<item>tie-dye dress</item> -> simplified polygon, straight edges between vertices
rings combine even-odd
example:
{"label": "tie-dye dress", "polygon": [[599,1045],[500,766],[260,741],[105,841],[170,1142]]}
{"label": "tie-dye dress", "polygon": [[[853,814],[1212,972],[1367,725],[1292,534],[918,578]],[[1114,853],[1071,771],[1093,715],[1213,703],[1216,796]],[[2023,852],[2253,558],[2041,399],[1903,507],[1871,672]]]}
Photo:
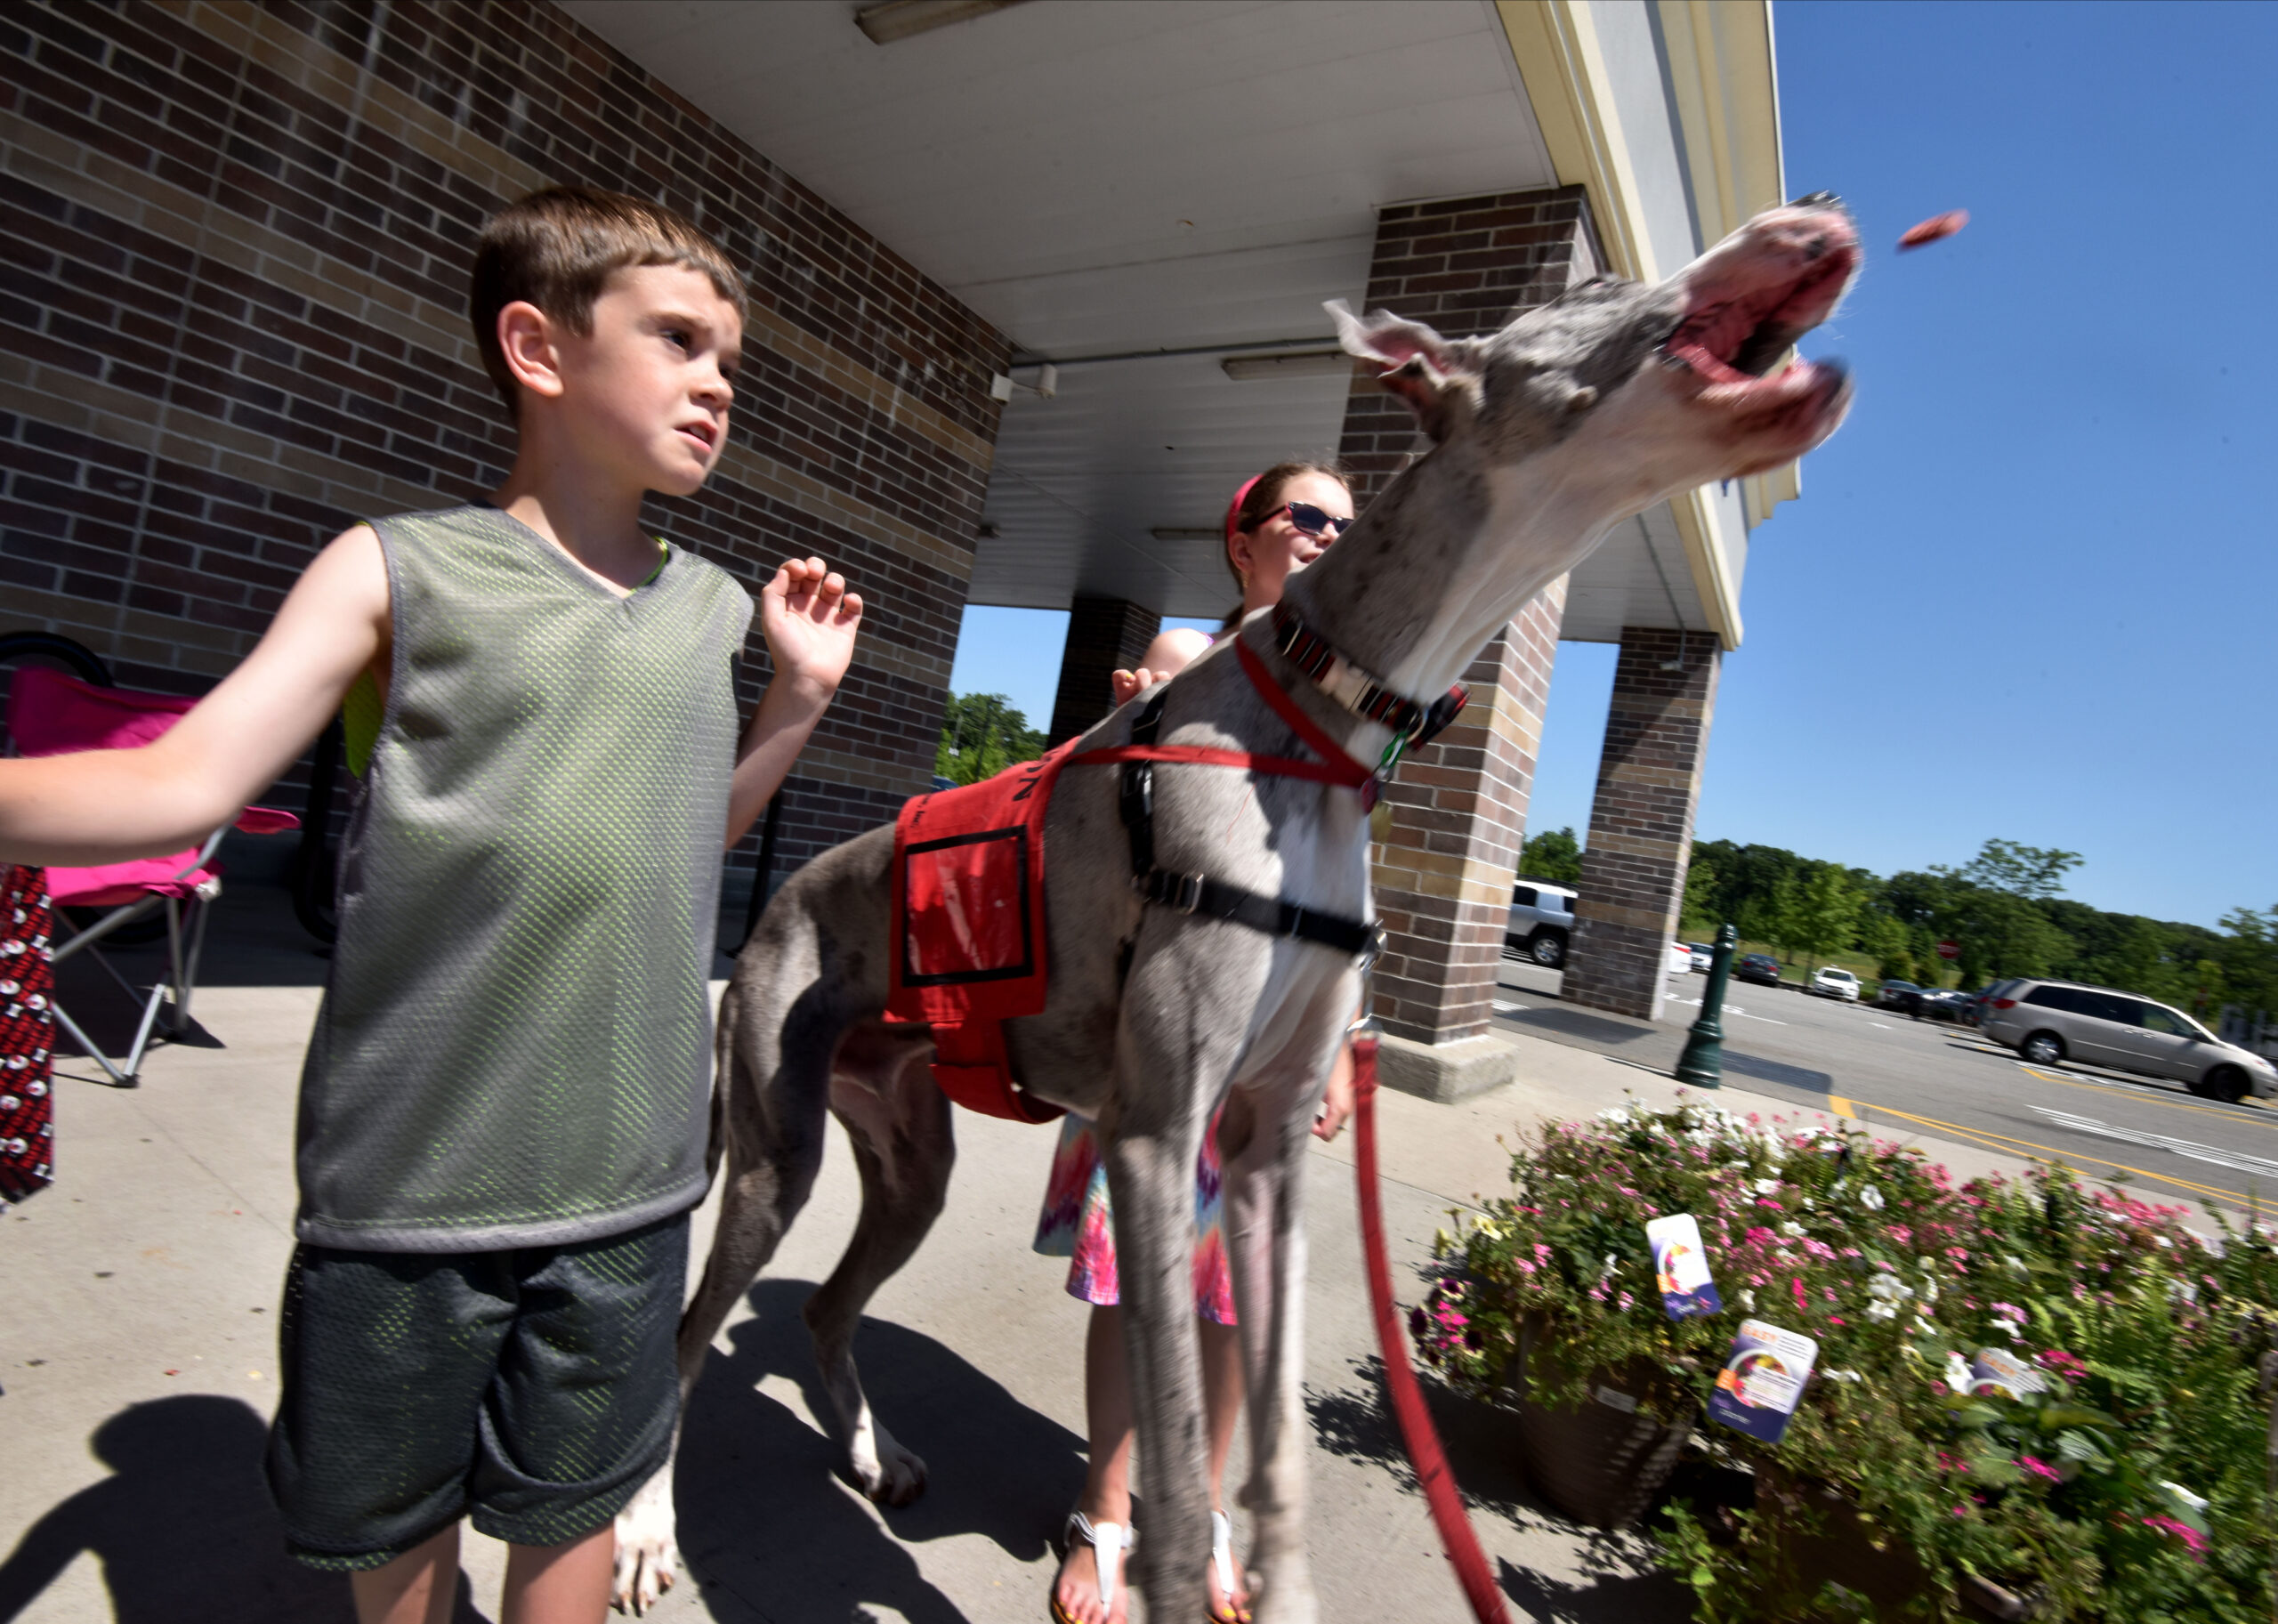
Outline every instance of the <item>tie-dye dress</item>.
{"label": "tie-dye dress", "polygon": [[[1033,1249],[1041,1254],[1071,1258],[1066,1287],[1070,1296],[1096,1305],[1113,1305],[1120,1300],[1108,1182],[1093,1121],[1071,1113],[1066,1117],[1052,1167]],[[1214,1113],[1199,1152],[1194,1192],[1197,1240],[1192,1261],[1193,1291],[1197,1315],[1223,1326],[1237,1323],[1222,1223],[1223,1176],[1216,1141],[1218,1120]]]}

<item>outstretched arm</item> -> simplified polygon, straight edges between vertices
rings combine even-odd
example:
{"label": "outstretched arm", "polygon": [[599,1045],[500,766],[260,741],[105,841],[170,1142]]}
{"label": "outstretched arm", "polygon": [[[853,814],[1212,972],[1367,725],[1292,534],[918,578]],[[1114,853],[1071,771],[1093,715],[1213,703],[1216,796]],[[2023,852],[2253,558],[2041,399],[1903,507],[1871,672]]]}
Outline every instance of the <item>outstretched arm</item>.
{"label": "outstretched arm", "polygon": [[89,865],[171,853],[196,844],[276,780],[320,731],[358,674],[372,665],[389,635],[389,587],[378,537],[368,526],[356,526],[329,543],[293,589],[258,645],[242,664],[166,734],[145,747],[0,762],[0,861]]}
{"label": "outstretched arm", "polygon": [[818,558],[786,562],[762,593],[758,610],[775,674],[746,731],[733,773],[724,845],[732,848],[776,793],[836,692],[849,666],[862,613],[861,599]]}
{"label": "outstretched arm", "polygon": [[1156,683],[1169,679],[1210,646],[1211,640],[1200,632],[1187,628],[1175,628],[1159,633],[1148,647],[1136,671],[1115,670],[1110,676],[1114,704],[1119,707]]}

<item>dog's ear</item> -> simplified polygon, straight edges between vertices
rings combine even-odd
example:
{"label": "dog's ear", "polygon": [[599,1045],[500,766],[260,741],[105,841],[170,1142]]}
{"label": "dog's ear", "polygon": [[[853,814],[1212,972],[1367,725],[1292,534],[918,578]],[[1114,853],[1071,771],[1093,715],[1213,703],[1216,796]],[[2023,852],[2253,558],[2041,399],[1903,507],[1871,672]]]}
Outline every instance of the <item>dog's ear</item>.
{"label": "dog's ear", "polygon": [[1379,382],[1411,407],[1423,428],[1436,440],[1446,439],[1455,412],[1474,410],[1481,398],[1476,340],[1447,341],[1427,326],[1376,310],[1364,318],[1355,317],[1344,301],[1332,301],[1324,305],[1337,324],[1341,345],[1350,355],[1380,365]]}

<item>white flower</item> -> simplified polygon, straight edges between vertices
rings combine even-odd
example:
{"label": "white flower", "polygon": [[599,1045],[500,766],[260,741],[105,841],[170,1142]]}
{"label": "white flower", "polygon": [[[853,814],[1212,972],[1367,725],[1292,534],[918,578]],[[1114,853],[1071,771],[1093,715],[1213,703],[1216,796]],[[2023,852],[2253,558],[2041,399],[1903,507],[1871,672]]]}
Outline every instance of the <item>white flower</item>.
{"label": "white flower", "polygon": [[1871,1184],[1861,1184],[1857,1199],[1860,1205],[1870,1211],[1882,1211],[1886,1204],[1885,1199],[1878,1188]]}
{"label": "white flower", "polygon": [[1958,1353],[1948,1351],[1943,1377],[1950,1389],[1958,1394],[1966,1394],[1969,1393],[1974,1380],[1973,1371]]}
{"label": "white flower", "polygon": [[2004,1255],[2002,1261],[2007,1268],[2014,1273],[2023,1276],[2029,1273],[2027,1266],[2021,1259],[2014,1256]]}
{"label": "white flower", "polygon": [[1619,1267],[1619,1256],[1614,1254],[1606,1254],[1603,1259],[1600,1279],[1602,1283],[1611,1279]]}
{"label": "white flower", "polygon": [[1794,1222],[1783,1222],[1779,1227],[1778,1232],[1784,1237],[1791,1238],[1799,1238],[1805,1232],[1801,1225]]}
{"label": "white flower", "polygon": [[2203,1514],[2209,1503],[2208,1499],[2194,1493],[2178,1483],[2169,1481],[2161,1481],[2158,1486],[2176,1502],[2195,1514]]}
{"label": "white flower", "polygon": [[1925,1303],[1934,1303],[1938,1300],[1942,1291],[1935,1279],[1927,1277],[1921,1289]]}
{"label": "white flower", "polygon": [[1869,1290],[1870,1296],[1878,1300],[1894,1304],[1914,1295],[1913,1289],[1906,1285],[1894,1275],[1878,1275],[1870,1282]]}
{"label": "white flower", "polygon": [[1752,1313],[1756,1312],[1757,1301],[1753,1289],[1742,1289],[1738,1293],[1739,1305],[1744,1313]]}
{"label": "white flower", "polygon": [[1860,1373],[1846,1369],[1829,1369],[1821,1373],[1829,1380],[1848,1383],[1860,1383],[1863,1379]]}
{"label": "white flower", "polygon": [[1772,1177],[1767,1177],[1756,1180],[1753,1186],[1756,1194],[1767,1196],[1775,1193],[1781,1186],[1781,1180]]}
{"label": "white flower", "polygon": [[1631,1119],[1631,1113],[1625,1106],[1613,1106],[1602,1111],[1597,1114],[1598,1120],[1617,1126],[1627,1125]]}
{"label": "white flower", "polygon": [[1878,1300],[1870,1304],[1866,1311],[1869,1320],[1878,1322],[1886,1322],[1896,1317],[1898,1310],[1894,1303]]}
{"label": "white flower", "polygon": [[2163,1248],[2171,1248],[2172,1244],[2169,1239],[2163,1235],[2153,1236],[2154,1245]]}

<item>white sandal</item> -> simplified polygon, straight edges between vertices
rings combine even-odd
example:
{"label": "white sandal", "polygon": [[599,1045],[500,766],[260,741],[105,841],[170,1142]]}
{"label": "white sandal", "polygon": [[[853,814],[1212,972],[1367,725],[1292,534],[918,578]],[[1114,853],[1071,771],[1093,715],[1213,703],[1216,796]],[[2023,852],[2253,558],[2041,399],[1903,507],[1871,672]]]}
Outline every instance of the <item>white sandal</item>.
{"label": "white sandal", "polygon": [[[1098,1595],[1102,1605],[1111,1616],[1123,1557],[1135,1543],[1135,1531],[1127,1525],[1109,1522],[1094,1523],[1078,1509],[1070,1512],[1064,1533],[1069,1548],[1079,1542],[1094,1549]],[[1056,1624],[1080,1624],[1059,1604],[1056,1576],[1049,1599],[1051,1615]]]}
{"label": "white sandal", "polygon": [[[1223,1509],[1215,1509],[1211,1515],[1212,1541],[1211,1556],[1219,1589],[1238,1619],[1246,1620],[1250,1617],[1248,1610],[1233,1602],[1237,1590],[1237,1574],[1232,1550],[1232,1526],[1229,1514]],[[1218,1616],[1214,1612],[1211,1617],[1215,1624]]]}

